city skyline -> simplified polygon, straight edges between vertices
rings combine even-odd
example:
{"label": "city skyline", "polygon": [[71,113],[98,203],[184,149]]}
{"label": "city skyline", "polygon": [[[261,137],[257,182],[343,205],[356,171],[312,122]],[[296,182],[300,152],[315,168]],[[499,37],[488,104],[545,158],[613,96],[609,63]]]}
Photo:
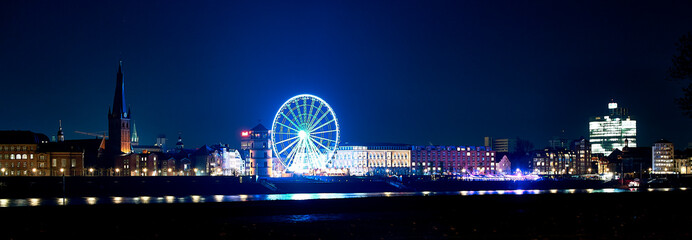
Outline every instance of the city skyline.
{"label": "city skyline", "polygon": [[[678,37],[685,33],[690,16],[662,13],[684,9],[674,2],[648,10],[648,4],[632,4],[620,9],[613,5],[577,6],[562,17],[548,13],[548,4],[516,3],[518,9],[535,9],[537,16],[500,8],[497,18],[490,19],[482,15],[491,13],[488,5],[481,3],[416,3],[388,6],[373,4],[323,4],[305,9],[305,16],[292,16],[281,11],[282,3],[261,10],[255,6],[197,5],[171,23],[160,21],[184,12],[185,4],[156,5],[150,2],[136,8],[127,3],[107,5],[83,3],[77,7],[55,6],[60,12],[37,7],[35,12],[21,11],[34,3],[12,3],[1,26],[14,37],[2,37],[3,58],[0,70],[9,81],[4,83],[6,91],[0,97],[5,118],[0,119],[3,130],[27,130],[54,136],[60,119],[67,139],[88,138],[73,131],[98,132],[107,130],[105,113],[112,99],[118,59],[124,60],[126,96],[131,107],[141,143],[152,144],[159,133],[165,133],[171,143],[182,133],[186,145],[194,147],[221,142],[238,147],[241,130],[253,127],[259,121],[268,126],[284,99],[307,92],[320,96],[332,105],[343,129],[342,142],[398,142],[419,145],[481,145],[484,136],[525,138],[541,149],[553,135],[571,138],[588,137],[588,118],[604,114],[606,104],[612,99],[629,108],[638,123],[637,145],[648,146],[662,137],[683,148],[692,140],[684,134],[692,131],[692,125],[673,104],[673,98],[680,95],[679,85],[663,80]],[[166,30],[196,33],[201,37],[167,37]],[[386,41],[366,38],[379,30],[388,30]],[[361,19],[338,14],[361,7]],[[491,22],[519,20],[514,30]],[[319,7],[335,10],[336,16],[322,15]],[[570,18],[580,16],[581,11],[592,14],[578,21]],[[149,16],[136,9],[158,9]],[[415,11],[411,5],[421,5],[430,11]],[[552,7],[568,10],[570,4],[562,3]],[[592,35],[606,38],[594,45]],[[418,34],[407,32],[408,26],[418,30]],[[547,18],[557,20],[555,24],[546,23]],[[357,49],[363,50],[361,54],[348,53]],[[209,17],[200,18],[203,12],[210,12]],[[314,30],[300,32],[306,25]],[[572,45],[586,53],[570,50]],[[160,29],[149,35],[142,32]],[[543,22],[539,27],[527,24]]]}

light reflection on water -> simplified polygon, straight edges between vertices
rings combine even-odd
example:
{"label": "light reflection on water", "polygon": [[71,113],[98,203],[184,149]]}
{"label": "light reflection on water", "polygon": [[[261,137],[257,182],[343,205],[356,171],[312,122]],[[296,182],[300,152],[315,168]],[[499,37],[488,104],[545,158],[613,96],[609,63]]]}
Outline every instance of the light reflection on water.
{"label": "light reflection on water", "polygon": [[47,199],[35,198],[13,199],[0,199],[0,207],[52,206],[69,205],[123,204],[160,204],[183,203],[205,203],[208,199],[213,202],[233,202],[256,201],[274,201],[297,200],[330,199],[339,199],[381,197],[424,196],[442,196],[459,195],[463,196],[484,195],[520,195],[551,194],[600,193],[615,193],[647,191],[665,192],[679,190],[684,191],[688,189],[683,187],[681,188],[649,188],[645,190],[641,190],[633,188],[627,189],[608,188],[600,189],[559,189],[539,190],[535,189],[525,190],[521,189],[511,190],[486,190],[470,191],[436,192],[425,191],[419,192],[385,192],[363,193],[310,193],[276,194],[236,195],[218,195],[202,196],[198,195],[182,196],[166,196],[153,198],[149,196],[125,197],[116,196],[108,197],[57,198]]}

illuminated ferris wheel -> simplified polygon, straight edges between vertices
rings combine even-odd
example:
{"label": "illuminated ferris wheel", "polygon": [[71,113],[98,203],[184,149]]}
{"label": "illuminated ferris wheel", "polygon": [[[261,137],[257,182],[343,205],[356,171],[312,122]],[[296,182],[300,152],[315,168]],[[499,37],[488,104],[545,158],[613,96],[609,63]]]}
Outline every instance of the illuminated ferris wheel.
{"label": "illuminated ferris wheel", "polygon": [[283,104],[276,114],[272,125],[271,138],[272,148],[275,157],[277,157],[288,171],[299,173],[310,173],[318,169],[324,169],[328,160],[337,148],[339,140],[339,128],[337,119],[333,110],[325,101],[316,96],[307,94],[293,96]]}

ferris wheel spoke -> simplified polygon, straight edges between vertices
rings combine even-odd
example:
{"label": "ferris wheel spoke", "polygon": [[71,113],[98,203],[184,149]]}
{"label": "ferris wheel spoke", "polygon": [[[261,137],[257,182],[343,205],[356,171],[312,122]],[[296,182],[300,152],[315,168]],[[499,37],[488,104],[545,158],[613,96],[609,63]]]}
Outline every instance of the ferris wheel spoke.
{"label": "ferris wheel spoke", "polygon": [[274,143],[276,144],[280,144],[284,142],[292,140],[298,138],[298,136],[294,136],[296,137],[292,137],[281,141]]}
{"label": "ferris wheel spoke", "polygon": [[317,113],[318,115],[321,111],[323,104],[324,103],[320,101],[320,105],[315,109],[318,111],[316,111],[311,114],[311,118],[308,123],[308,126],[313,126],[314,123],[317,118]]}
{"label": "ferris wheel spoke", "polygon": [[287,120],[296,128],[292,128],[280,122],[277,122],[277,124],[279,124],[288,128],[297,132],[299,132],[299,130],[296,130],[300,128],[300,127],[289,118],[283,113],[281,113],[285,118]]}
{"label": "ferris wheel spoke", "polygon": [[300,129],[304,128],[301,123],[303,122],[300,119],[300,114],[299,107],[297,104],[295,107],[296,112],[292,111],[294,110],[293,108],[289,108],[291,112],[292,119],[295,123],[297,128]]}
{"label": "ferris wheel spoke", "polygon": [[308,122],[307,119],[308,115],[307,108],[307,102],[304,98],[303,101],[303,106],[302,104],[303,108],[303,122]]}
{"label": "ferris wheel spoke", "polygon": [[309,109],[306,121],[308,124],[308,126],[310,122],[311,123],[314,117],[313,114],[314,106],[314,102],[315,104],[314,100],[312,101],[311,101],[310,105],[310,109]]}
{"label": "ferris wheel spoke", "polygon": [[296,114],[297,112],[296,122],[303,123],[304,123],[303,118],[302,120],[303,114],[300,109],[300,99],[297,99],[295,102],[296,105],[295,106]]}
{"label": "ferris wheel spoke", "polygon": [[324,138],[317,136],[311,136],[311,138],[317,138],[321,140],[327,141],[336,142],[335,140]]}
{"label": "ferris wheel spoke", "polygon": [[309,133],[312,135],[313,134],[322,134],[324,133],[335,132],[339,130],[325,130],[327,131],[313,132]]}
{"label": "ferris wheel spoke", "polygon": [[[286,155],[287,165],[289,165],[290,166],[293,162],[293,158],[295,155],[301,144],[300,143],[293,147],[287,156]],[[296,142],[300,142],[298,139]]]}
{"label": "ferris wheel spoke", "polygon": [[310,159],[310,161],[313,166],[313,168],[317,168],[322,165],[320,160],[320,152],[319,150],[312,142],[308,141],[309,145],[311,148],[312,155]]}
{"label": "ferris wheel spoke", "polygon": [[294,135],[298,135],[298,133],[292,132],[275,132],[275,134],[279,134]]}
{"label": "ferris wheel spoke", "polygon": [[325,146],[319,142],[312,139],[310,139],[311,141],[315,143],[328,150],[329,150],[331,149]]}
{"label": "ferris wheel spoke", "polygon": [[316,130],[320,129],[330,123],[335,121],[335,117],[334,119],[330,119],[332,120],[326,122],[318,127],[310,129],[311,130]]}
{"label": "ferris wheel spoke", "polygon": [[321,122],[323,118],[324,119],[330,112],[328,108],[321,117],[310,125],[308,128],[310,130],[318,129],[319,128],[314,128],[314,126]]}
{"label": "ferris wheel spoke", "polygon": [[[292,142],[279,152],[276,154],[279,155],[281,154],[288,149],[297,142],[299,141],[297,140]],[[276,146],[276,143],[275,144]]]}

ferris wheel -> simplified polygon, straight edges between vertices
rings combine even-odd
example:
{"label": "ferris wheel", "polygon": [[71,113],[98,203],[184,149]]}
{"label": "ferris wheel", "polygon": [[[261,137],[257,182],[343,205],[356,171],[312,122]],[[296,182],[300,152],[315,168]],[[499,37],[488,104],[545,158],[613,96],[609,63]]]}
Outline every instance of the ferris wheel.
{"label": "ferris wheel", "polygon": [[329,158],[331,158],[338,145],[339,139],[339,128],[337,119],[335,114],[331,107],[323,100],[316,96],[307,94],[303,94],[292,97],[283,104],[275,116],[273,121],[271,133],[271,143],[274,154],[281,162],[287,171],[301,173],[309,173],[318,169],[324,169]]}

